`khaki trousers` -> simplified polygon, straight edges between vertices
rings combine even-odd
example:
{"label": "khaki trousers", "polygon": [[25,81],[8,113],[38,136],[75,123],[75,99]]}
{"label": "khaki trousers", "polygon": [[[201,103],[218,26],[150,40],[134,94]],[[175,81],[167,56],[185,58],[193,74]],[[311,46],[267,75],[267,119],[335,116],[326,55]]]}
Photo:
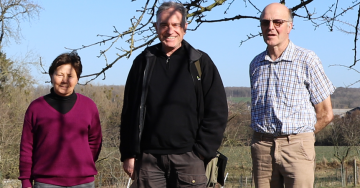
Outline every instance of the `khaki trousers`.
{"label": "khaki trousers", "polygon": [[251,146],[251,151],[253,166],[253,172],[256,188],[312,188],[314,183],[315,157],[315,150],[314,146],[315,138],[314,133],[305,133],[275,137],[268,134],[254,133],[254,134]]}

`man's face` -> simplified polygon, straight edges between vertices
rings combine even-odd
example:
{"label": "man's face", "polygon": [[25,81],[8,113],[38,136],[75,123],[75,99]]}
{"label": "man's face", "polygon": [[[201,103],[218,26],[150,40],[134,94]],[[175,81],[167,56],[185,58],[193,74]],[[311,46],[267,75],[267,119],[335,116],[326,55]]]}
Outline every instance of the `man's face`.
{"label": "man's face", "polygon": [[261,28],[263,35],[264,40],[268,47],[286,47],[288,43],[289,39],[289,35],[292,28],[292,22],[284,22],[279,26],[274,25],[273,19],[274,20],[282,20],[289,21],[289,18],[290,19],[288,10],[284,5],[278,4],[270,4],[264,9],[263,16],[261,20],[272,20],[266,24],[261,24]]}
{"label": "man's face", "polygon": [[187,23],[186,22],[184,27],[181,26],[182,18],[183,20],[181,13],[173,8],[169,8],[171,9],[165,10],[159,15],[157,19],[157,23],[155,25],[159,40],[160,40],[163,46],[163,49],[166,54],[170,53],[170,55],[174,52],[180,47],[187,27]]}

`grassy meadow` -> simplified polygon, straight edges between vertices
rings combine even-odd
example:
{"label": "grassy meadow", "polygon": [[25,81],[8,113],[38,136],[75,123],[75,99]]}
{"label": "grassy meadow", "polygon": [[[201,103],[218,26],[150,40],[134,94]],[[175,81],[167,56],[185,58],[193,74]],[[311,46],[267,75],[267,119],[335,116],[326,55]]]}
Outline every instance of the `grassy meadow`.
{"label": "grassy meadow", "polygon": [[[250,146],[236,146],[232,147],[223,147],[218,150],[228,157],[228,161],[226,171],[228,173],[227,184],[228,185],[224,187],[251,187],[251,165],[252,167],[251,159]],[[334,146],[315,146],[316,154],[316,163],[315,180],[315,184],[317,188],[324,187],[341,187],[340,163],[334,156]],[[347,181],[348,186],[354,185],[353,184],[352,174],[353,170],[352,165],[354,158],[358,158],[357,154],[355,149],[350,151],[349,156],[346,167]],[[360,165],[359,159],[358,159],[357,165]],[[345,150],[345,147],[340,148]]]}
{"label": "grassy meadow", "polygon": [[[228,157],[228,166],[226,167],[233,168],[231,167],[237,168],[241,167],[242,168],[251,168],[251,158],[250,147],[248,146],[235,146],[233,147],[221,147],[219,151]],[[334,156],[334,146],[315,146],[316,154],[316,162],[318,163],[322,163],[325,161],[330,162],[334,162],[332,161],[336,160]],[[354,149],[349,155],[353,156],[357,153]]]}
{"label": "grassy meadow", "polygon": [[251,102],[251,97],[229,97],[227,98],[233,102],[237,103],[241,102],[242,103]]}

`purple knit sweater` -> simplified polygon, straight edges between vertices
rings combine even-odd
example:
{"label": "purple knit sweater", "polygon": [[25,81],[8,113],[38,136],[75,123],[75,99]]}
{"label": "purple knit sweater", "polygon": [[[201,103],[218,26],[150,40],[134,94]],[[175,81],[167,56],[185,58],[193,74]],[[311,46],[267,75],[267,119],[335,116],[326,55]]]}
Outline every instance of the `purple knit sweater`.
{"label": "purple knit sweater", "polygon": [[22,180],[22,187],[31,187],[31,180],[54,185],[65,186],[72,186],[87,183],[94,181],[94,177],[97,173],[95,166],[95,161],[97,160],[101,147],[102,136],[99,116],[97,108],[94,102],[90,99],[80,94],[77,94],[77,99],[74,106],[68,113],[64,114],[60,113],[52,107],[41,97],[33,101],[28,108],[25,116],[21,141],[20,150],[20,175],[19,179]]}

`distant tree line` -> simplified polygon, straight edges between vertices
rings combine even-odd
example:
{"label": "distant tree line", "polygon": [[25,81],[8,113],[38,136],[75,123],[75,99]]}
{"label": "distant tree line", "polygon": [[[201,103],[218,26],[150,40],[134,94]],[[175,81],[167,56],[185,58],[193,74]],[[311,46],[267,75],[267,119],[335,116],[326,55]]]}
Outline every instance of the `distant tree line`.
{"label": "distant tree line", "polygon": [[360,88],[350,88],[338,87],[335,91],[333,95],[331,95],[331,99],[333,107],[334,108],[340,109],[353,108],[360,107]]}
{"label": "distant tree line", "polygon": [[251,91],[250,87],[225,87],[226,96],[229,98],[230,97],[251,97]]}
{"label": "distant tree line", "polygon": [[[360,110],[355,110],[349,113],[339,116],[340,115],[335,116],[334,120],[322,131],[316,135],[316,145],[321,146],[360,146]],[[229,100],[229,120],[225,134],[225,140],[224,145],[229,145],[233,144],[238,145],[247,145],[251,142],[252,131],[250,127],[251,120],[250,111],[244,103],[235,103],[231,100]],[[333,108],[342,109],[353,109],[360,106],[360,88],[350,88],[338,87],[331,97]],[[226,87],[225,89],[227,97],[230,99],[233,97],[251,97],[251,91],[250,87]]]}
{"label": "distant tree line", "polygon": [[[331,99],[333,108],[338,109],[350,109],[358,107],[360,107],[360,88],[350,88],[338,87],[335,91],[333,95],[331,95]],[[251,91],[250,87],[226,87],[225,89],[227,97],[251,97]]]}

